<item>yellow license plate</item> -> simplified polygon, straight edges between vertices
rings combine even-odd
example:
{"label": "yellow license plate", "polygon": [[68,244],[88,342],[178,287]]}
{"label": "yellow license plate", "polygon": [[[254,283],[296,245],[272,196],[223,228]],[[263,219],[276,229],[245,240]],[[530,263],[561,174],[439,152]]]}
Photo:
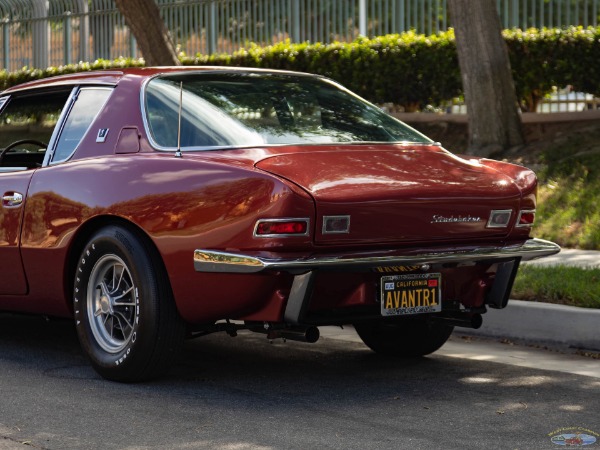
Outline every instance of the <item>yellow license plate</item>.
{"label": "yellow license plate", "polygon": [[439,312],[442,310],[441,299],[441,282],[442,278],[440,273],[426,273],[422,274],[412,274],[385,276],[381,278],[381,314],[384,316],[390,316],[407,315]]}

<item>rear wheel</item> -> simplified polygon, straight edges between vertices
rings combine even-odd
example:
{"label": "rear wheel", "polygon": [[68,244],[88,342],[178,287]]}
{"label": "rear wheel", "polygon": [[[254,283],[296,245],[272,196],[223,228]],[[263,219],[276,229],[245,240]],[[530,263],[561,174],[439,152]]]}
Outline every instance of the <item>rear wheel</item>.
{"label": "rear wheel", "polygon": [[419,317],[390,322],[381,320],[361,323],[356,323],[354,326],[359,336],[365,344],[377,353],[385,355],[408,358],[426,355],[436,351],[447,341],[453,331],[453,327],[439,322],[432,321]]}
{"label": "rear wheel", "polygon": [[89,241],[80,257],[76,271],[74,294],[74,307],[77,330],[80,342],[92,365],[99,374],[108,379],[127,382],[147,380],[163,374],[169,369],[184,339],[184,325],[176,310],[168,281],[149,248],[136,234],[121,226],[108,226],[97,232]]}

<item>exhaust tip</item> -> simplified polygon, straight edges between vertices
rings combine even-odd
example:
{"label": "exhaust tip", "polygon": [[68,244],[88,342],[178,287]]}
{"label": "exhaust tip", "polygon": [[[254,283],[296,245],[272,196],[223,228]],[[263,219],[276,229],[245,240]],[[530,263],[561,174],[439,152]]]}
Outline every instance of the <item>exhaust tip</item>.
{"label": "exhaust tip", "polygon": [[479,329],[481,326],[483,322],[483,320],[481,314],[474,314],[471,318],[471,328],[475,329]]}

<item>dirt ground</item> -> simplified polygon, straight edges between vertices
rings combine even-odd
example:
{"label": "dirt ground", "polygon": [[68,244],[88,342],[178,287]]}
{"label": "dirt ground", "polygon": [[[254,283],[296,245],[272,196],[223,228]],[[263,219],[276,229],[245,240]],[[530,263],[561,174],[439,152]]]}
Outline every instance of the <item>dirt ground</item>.
{"label": "dirt ground", "polygon": [[[494,159],[504,159],[528,165],[535,165],[539,163],[539,155],[551,148],[564,144],[567,149],[569,143],[576,139],[580,144],[583,150],[600,149],[600,120],[586,120],[584,121],[524,124],[523,127],[526,143],[524,147],[499,155],[495,155]],[[454,153],[465,153],[468,145],[468,128],[467,124],[445,122],[419,123],[406,122],[432,139],[441,142],[444,147]]]}

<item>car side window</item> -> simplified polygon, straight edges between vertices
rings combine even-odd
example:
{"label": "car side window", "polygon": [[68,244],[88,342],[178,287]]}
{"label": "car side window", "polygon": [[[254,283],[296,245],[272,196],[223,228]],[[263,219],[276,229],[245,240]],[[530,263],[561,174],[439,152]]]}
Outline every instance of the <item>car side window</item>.
{"label": "car side window", "polygon": [[112,92],[111,88],[86,87],[81,89],[75,98],[57,142],[52,159],[52,163],[62,162],[69,158],[73,153],[84,136],[97,115],[103,107]]}
{"label": "car side window", "polygon": [[64,88],[56,90],[45,90],[27,94],[17,93],[0,98],[0,167],[19,169],[28,169],[41,166],[47,149],[56,126],[63,110],[68,101],[72,88]]}

